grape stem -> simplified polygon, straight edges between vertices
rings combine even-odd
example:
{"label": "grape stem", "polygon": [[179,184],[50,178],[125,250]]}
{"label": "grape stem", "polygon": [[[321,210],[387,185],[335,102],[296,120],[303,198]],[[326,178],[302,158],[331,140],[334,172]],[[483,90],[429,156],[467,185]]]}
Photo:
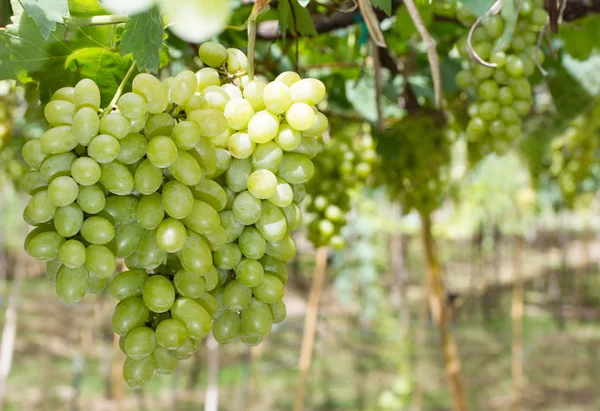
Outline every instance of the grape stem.
{"label": "grape stem", "polygon": [[248,29],[248,63],[247,67],[248,77],[251,82],[254,78],[254,57],[255,53],[256,33],[257,20],[258,16],[264,9],[268,5],[269,0],[257,0],[252,9],[247,21]]}
{"label": "grape stem", "polygon": [[472,40],[473,34],[475,30],[483,21],[487,19],[491,16],[499,13],[502,7],[502,0],[496,0],[491,7],[484,16],[479,17],[472,26],[469,31],[467,39],[467,51],[468,55],[478,63],[486,67],[495,68],[497,67],[497,64],[487,62],[481,58],[478,54],[474,49],[472,45]]}
{"label": "grape stem", "polygon": [[118,100],[120,97],[126,84],[135,70],[136,64],[137,63],[133,62],[119,85],[111,101],[107,107],[104,111],[103,115],[112,112],[112,110],[117,104]]}
{"label": "grape stem", "polygon": [[102,16],[80,17],[63,17],[63,24],[67,26],[72,28],[76,27],[93,26],[110,25],[124,23],[128,21],[130,17],[126,15],[100,15]]}

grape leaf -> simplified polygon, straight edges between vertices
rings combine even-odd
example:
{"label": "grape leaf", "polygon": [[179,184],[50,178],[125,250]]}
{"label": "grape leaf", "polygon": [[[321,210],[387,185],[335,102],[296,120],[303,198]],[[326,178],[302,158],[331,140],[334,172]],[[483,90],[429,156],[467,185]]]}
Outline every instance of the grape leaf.
{"label": "grape leaf", "polygon": [[576,21],[576,26],[566,25],[560,25],[560,37],[563,42],[565,50],[573,57],[579,60],[584,60],[590,57],[593,51],[599,49],[598,39],[600,36],[600,17],[597,15],[590,15]]}
{"label": "grape leaf", "polygon": [[484,16],[491,7],[495,0],[462,0],[462,4],[468,8],[478,17]]}
{"label": "grape leaf", "polygon": [[103,105],[106,105],[112,98],[121,81],[131,64],[130,58],[123,58],[117,51],[110,51],[101,47],[91,47],[77,50],[68,57],[65,63],[65,66],[75,72],[79,73],[80,77],[87,78],[94,80],[100,89]]}
{"label": "grape leaf", "polygon": [[63,17],[69,17],[69,8],[67,0],[20,0],[21,4],[28,14],[34,20],[38,27],[44,40],[48,40],[50,33],[55,31],[57,23],[63,23]]}
{"label": "grape leaf", "polygon": [[123,56],[131,54],[139,70],[144,70],[154,72],[159,68],[161,62],[160,55],[164,33],[164,29],[158,8],[154,7],[147,11],[134,15],[126,24],[122,39],[120,50]]}
{"label": "grape leaf", "polygon": [[104,14],[109,14],[105,11],[104,11],[99,1],[97,0],[68,0],[69,8],[71,15],[84,16],[88,16]]}
{"label": "grape leaf", "polygon": [[392,10],[392,1],[390,0],[372,0],[373,5],[378,8],[385,12],[386,16],[391,16]]}
{"label": "grape leaf", "polygon": [[278,9],[279,13],[279,24],[284,42],[286,37],[291,11],[291,7],[289,1],[289,0],[280,0]]}
{"label": "grape leaf", "polygon": [[301,6],[298,2],[298,0],[290,0],[292,8],[290,18],[293,20],[291,25],[294,27],[294,31],[303,35],[316,35],[318,34],[315,28],[314,23],[311,16],[309,11]]}
{"label": "grape leaf", "polygon": [[[11,19],[12,23],[4,29],[0,29],[0,79],[15,79],[24,83],[35,82],[39,83],[40,95],[42,102],[49,100],[53,92],[61,87],[74,84],[78,79],[91,74],[101,86],[104,96],[115,93],[114,77],[123,77],[127,69],[121,70],[112,63],[110,72],[97,66],[108,63],[106,58],[69,59],[75,53],[81,53],[88,48],[97,48],[114,53],[118,57],[117,50],[113,48],[115,26],[105,26],[81,27],[73,30],[69,41],[65,40],[66,28],[60,25],[50,35],[47,42],[43,37],[34,21],[27,13],[18,0],[12,0],[11,4],[14,14]],[[72,62],[67,65],[67,59]],[[93,69],[98,70],[94,75]]]}

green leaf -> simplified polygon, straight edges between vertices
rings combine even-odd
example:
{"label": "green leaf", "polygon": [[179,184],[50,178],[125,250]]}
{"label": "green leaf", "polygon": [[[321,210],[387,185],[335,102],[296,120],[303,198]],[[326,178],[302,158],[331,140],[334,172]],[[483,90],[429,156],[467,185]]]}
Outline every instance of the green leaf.
{"label": "green leaf", "polygon": [[[395,27],[400,36],[404,39],[410,38],[413,34],[417,33],[416,27],[406,8],[407,7],[402,7],[397,10],[396,14],[396,18]],[[426,27],[427,27],[432,23],[433,19],[433,13],[431,7],[425,6],[419,6],[418,8],[421,16]]]}
{"label": "green leaf", "polygon": [[512,0],[506,1],[506,0],[502,2],[502,7],[500,13],[503,18],[504,22],[504,27],[503,31],[501,35],[498,39],[493,49],[493,52],[504,51],[509,45],[513,38],[517,23],[518,15],[515,4]]}
{"label": "green leaf", "polygon": [[71,15],[80,16],[87,16],[105,14],[109,13],[105,12],[98,0],[68,0],[68,4]]}
{"label": "green leaf", "polygon": [[104,70],[103,64],[109,63],[106,56],[94,58],[81,58],[84,49],[95,48],[114,54],[114,57],[125,61],[113,47],[116,28],[112,26],[81,27],[73,30],[69,41],[65,40],[66,28],[60,25],[50,35],[48,41],[44,40],[35,22],[26,12],[17,0],[11,2],[14,13],[11,24],[4,29],[0,29],[0,79],[15,79],[23,83],[38,82],[42,102],[47,101],[58,88],[75,84],[80,78],[90,75],[99,83],[104,96],[115,94],[116,86],[113,78],[122,78],[127,71],[110,62],[110,70]]}
{"label": "green leaf", "polygon": [[572,23],[574,25],[560,25],[560,37],[563,42],[565,50],[575,59],[582,60],[589,58],[593,51],[599,49],[598,39],[600,36],[600,17],[597,15],[589,15]]}
{"label": "green leaf", "polygon": [[94,80],[100,89],[103,104],[107,104],[112,98],[124,75],[131,65],[131,59],[121,57],[119,53],[115,51],[109,51],[101,47],[91,47],[89,48],[79,49],[70,55],[65,62],[65,66],[73,71],[79,72],[81,77]]}
{"label": "green leaf", "polygon": [[281,0],[278,7],[279,15],[279,24],[282,35],[284,42],[286,37],[291,13],[291,8],[289,0]]}
{"label": "green leaf", "polygon": [[316,35],[318,34],[315,28],[314,23],[311,16],[309,11],[300,5],[297,0],[290,0],[292,7],[290,18],[292,21],[291,25],[294,29],[295,32],[304,35]]}
{"label": "green leaf", "polygon": [[480,17],[486,14],[486,13],[491,7],[495,0],[462,0],[463,5],[470,9],[477,17]]}
{"label": "green leaf", "polygon": [[48,40],[50,33],[56,31],[56,23],[63,23],[63,17],[69,17],[69,8],[67,0],[20,0],[21,4],[38,26],[42,36],[46,40]]}
{"label": "green leaf", "polygon": [[390,0],[372,0],[374,6],[384,11],[387,16],[391,16],[392,10],[392,1]]}
{"label": "green leaf", "polygon": [[126,24],[122,39],[120,51],[123,56],[131,54],[139,70],[144,70],[152,72],[156,72],[161,63],[160,53],[162,48],[164,29],[158,8],[155,7],[145,12],[134,15]]}

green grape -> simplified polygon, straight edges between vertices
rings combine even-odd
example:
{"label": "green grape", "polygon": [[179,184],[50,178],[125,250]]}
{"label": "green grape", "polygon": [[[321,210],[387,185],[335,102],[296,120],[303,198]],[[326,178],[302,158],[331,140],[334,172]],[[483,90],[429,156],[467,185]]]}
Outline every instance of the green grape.
{"label": "green grape", "polygon": [[104,278],[99,278],[92,275],[89,276],[89,281],[88,286],[86,291],[87,293],[96,294],[100,294],[105,289],[108,282],[108,279]]}
{"label": "green grape", "polygon": [[282,240],[276,241],[271,241],[267,243],[267,249],[266,253],[270,256],[281,260],[286,261],[290,259],[295,255],[296,251],[296,244],[292,236],[288,233],[286,233]]}
{"label": "green grape", "polygon": [[520,124],[521,120],[519,115],[514,108],[510,107],[502,107],[500,116],[503,121],[507,124]]}
{"label": "green grape", "polygon": [[40,146],[43,152],[47,154],[57,154],[69,152],[77,146],[77,140],[73,133],[72,134],[71,126],[59,126],[47,130],[40,138]]}
{"label": "green grape", "polygon": [[147,145],[147,141],[145,137],[138,133],[130,133],[120,141],[120,151],[117,159],[120,163],[127,164],[133,164],[137,162],[143,158],[146,153]]}
{"label": "green grape", "polygon": [[73,162],[71,166],[71,174],[74,180],[80,185],[87,186],[92,185],[99,181],[101,176],[101,170],[100,166],[96,161],[91,158],[87,157],[80,157]]}
{"label": "green grape", "polygon": [[56,90],[52,96],[52,100],[62,100],[74,103],[74,87],[63,87],[57,90]]}
{"label": "green grape", "polygon": [[292,189],[290,185],[282,179],[278,177],[276,189],[274,194],[267,198],[268,201],[278,207],[284,208],[288,206],[293,203],[294,194]]}
{"label": "green grape", "polygon": [[285,118],[287,122],[290,126],[296,130],[300,131],[304,131],[310,129],[314,124],[316,119],[316,115],[313,109],[307,104],[300,102],[295,102],[286,110],[285,114]]}
{"label": "green grape", "polygon": [[280,81],[273,81],[265,86],[263,93],[264,104],[268,110],[276,114],[281,114],[285,112],[291,104],[292,100],[290,89],[286,84]]}
{"label": "green grape", "polygon": [[77,203],[81,209],[86,213],[91,214],[95,214],[99,212],[104,208],[105,202],[105,196],[103,190],[97,185],[93,185],[89,186],[79,187],[79,193],[77,199]]}
{"label": "green grape", "polygon": [[148,275],[145,270],[137,269],[133,269],[121,272],[112,279],[109,288],[109,292],[112,297],[118,300],[123,300],[132,297],[138,297],[142,295],[144,283],[148,279]]}
{"label": "green grape", "polygon": [[245,225],[250,225],[256,223],[260,218],[263,206],[261,201],[247,191],[245,191],[238,194],[233,201],[232,212],[236,219],[241,223]]}
{"label": "green grape", "polygon": [[225,131],[228,126],[227,120],[222,112],[213,108],[208,108],[204,109],[200,109],[194,110],[188,113],[187,120],[195,122],[199,127],[201,135],[208,137],[212,137],[217,136]]}
{"label": "green grape", "polygon": [[117,159],[120,152],[120,145],[117,139],[112,136],[105,134],[100,134],[91,140],[88,146],[88,155],[97,162],[102,164],[109,163]]}
{"label": "green grape", "polygon": [[280,300],[274,303],[269,304],[269,307],[271,311],[271,313],[273,317],[273,322],[274,324],[278,324],[282,322],[285,318],[287,314],[287,310],[285,305],[284,302]]}
{"label": "green grape", "polygon": [[92,244],[98,244],[100,245],[109,243],[114,238],[114,226],[107,219],[97,216],[93,216],[84,220],[81,229],[81,234],[85,240]]}
{"label": "green grape", "polygon": [[246,101],[249,101],[255,110],[262,110],[266,107],[263,100],[264,90],[267,84],[264,80],[258,78],[251,81],[247,82],[244,87],[243,92],[243,96]]}
{"label": "green grape", "polygon": [[489,121],[496,119],[500,115],[500,111],[501,107],[497,102],[493,101],[484,101],[480,106],[479,113],[480,117],[484,120]]}
{"label": "green grape", "polygon": [[224,107],[224,115],[226,119],[228,127],[229,127],[235,130],[241,130],[246,129],[255,112],[253,106],[249,101],[242,98],[231,98]]}
{"label": "green grape", "polygon": [[[279,127],[279,120],[276,115],[266,110],[262,110],[253,115],[248,124],[248,133],[252,141],[256,143],[266,143],[274,139],[278,133]],[[315,113],[310,109],[313,114]]]}
{"label": "green grape", "polygon": [[139,225],[147,230],[151,230],[157,228],[164,218],[164,211],[162,203],[162,197],[160,193],[151,193],[153,194],[142,196],[140,199],[136,211],[136,218]]}
{"label": "green grape", "polygon": [[490,80],[485,80],[479,85],[478,92],[478,96],[484,100],[492,101],[498,98],[499,90],[497,82]]}
{"label": "green grape", "polygon": [[321,144],[313,137],[307,136],[303,136],[301,140],[301,144],[292,152],[302,154],[306,156],[310,159],[314,158],[321,150]]}
{"label": "green grape", "polygon": [[283,122],[279,127],[277,134],[274,138],[275,143],[284,151],[291,151],[297,148],[301,143],[302,137],[300,132],[294,129],[287,124]]}
{"label": "green grape", "polygon": [[195,123],[191,121],[181,121],[174,126],[171,133],[171,137],[172,139],[180,150],[189,150],[193,148],[199,141],[201,135],[199,126]]}
{"label": "green grape", "polygon": [[254,151],[251,158],[251,162],[253,169],[257,170],[262,169],[267,170],[273,173],[277,172],[281,163],[283,156],[283,152],[275,142],[267,142],[269,143],[259,144]]}
{"label": "green grape", "polygon": [[73,92],[73,101],[77,110],[79,110],[83,107],[88,107],[96,111],[99,109],[101,100],[100,91],[98,87],[95,82],[89,79],[81,79],[76,85]]}
{"label": "green grape", "polygon": [[320,80],[308,78],[306,79],[299,80],[290,85],[290,89],[291,97],[293,102],[302,102],[310,106],[316,105],[324,98],[326,90],[324,85]]}
{"label": "green grape", "polygon": [[517,100],[513,102],[513,107],[516,112],[521,116],[524,116],[528,114],[531,108],[531,103],[528,101],[521,100]]}
{"label": "green grape", "polygon": [[195,186],[191,187],[192,193],[195,199],[200,200],[210,205],[215,211],[219,212],[223,210],[227,203],[227,194],[219,184],[212,180],[204,179],[197,183]]}
{"label": "green grape", "polygon": [[47,190],[47,199],[53,204],[59,207],[63,207],[73,203],[77,199],[79,187],[73,178],[65,176],[60,176],[51,181]]}
{"label": "green grape", "polygon": [[323,113],[316,111],[316,115],[315,120],[312,127],[302,132],[302,136],[309,137],[321,137],[329,127],[329,122],[327,118]]}
{"label": "green grape", "polygon": [[56,279],[55,291],[57,296],[61,302],[68,305],[75,304],[82,300],[86,293],[89,283],[89,274],[86,268],[82,266],[75,268],[69,268],[63,265],[58,272]]}
{"label": "green grape", "polygon": [[147,111],[147,102],[143,96],[134,92],[123,93],[119,99],[117,104],[121,113],[126,117],[130,119],[139,118],[145,115]]}
{"label": "green grape", "polygon": [[506,71],[511,77],[518,78],[522,76],[524,72],[524,67],[523,60],[519,56],[511,54],[507,56],[506,61]]}
{"label": "green grape", "polygon": [[179,258],[184,269],[193,273],[204,274],[209,269],[212,264],[212,255],[209,247],[205,240],[198,236],[189,233],[183,248],[178,253]]}
{"label": "green grape", "polygon": [[51,100],[44,108],[44,115],[46,119],[51,126],[70,125],[72,124],[75,108],[74,104],[72,102],[61,100]]}
{"label": "green grape", "polygon": [[240,50],[235,48],[227,48],[227,59],[226,63],[228,72],[233,74],[237,72],[246,70],[248,64],[246,55]]}
{"label": "green grape", "polygon": [[300,204],[302,202],[306,195],[306,188],[304,184],[292,184],[292,188],[294,195],[294,200],[293,200],[296,204]]}
{"label": "green grape", "polygon": [[25,210],[31,219],[38,223],[44,223],[50,221],[54,216],[57,208],[55,204],[51,201],[47,190],[41,190],[34,194],[30,200]]}
{"label": "green grape", "polygon": [[83,107],[76,112],[73,118],[71,132],[76,139],[78,143],[84,146],[88,146],[92,139],[98,135],[100,127],[100,120],[98,116],[97,111],[89,107]]}
{"label": "green grape", "polygon": [[224,91],[221,87],[217,86],[207,86],[202,92],[202,94],[207,103],[209,108],[213,108],[223,112],[227,103],[230,101],[230,98],[226,91]]}
{"label": "green grape", "polygon": [[203,171],[193,156],[185,151],[179,151],[176,161],[168,169],[177,180],[185,185],[192,186],[198,183],[203,178]]}
{"label": "green grape", "polygon": [[134,359],[126,356],[123,367],[123,378],[127,385],[135,389],[141,388],[152,378],[156,365],[154,356],[149,356],[140,360]]}
{"label": "green grape", "polygon": [[[208,104],[200,92],[197,91],[188,102],[184,107],[185,112],[188,113],[195,110],[208,108]],[[196,73],[197,79],[198,77],[197,73]]]}
{"label": "green grape", "polygon": [[176,350],[185,344],[187,339],[187,332],[183,323],[176,319],[169,318],[162,321],[157,325],[155,333],[158,345],[168,350]]}
{"label": "green grape", "polygon": [[143,300],[145,304],[151,311],[159,313],[165,312],[172,308],[175,298],[175,292],[172,283],[165,277],[161,275],[152,275],[145,281],[143,291]]}
{"label": "green grape", "polygon": [[189,151],[190,154],[192,154],[198,163],[204,170],[207,178],[213,178],[216,170],[217,156],[216,152],[216,148],[214,144],[209,138],[201,137],[194,149]]}
{"label": "green grape", "polygon": [[240,311],[244,309],[249,303],[251,299],[252,295],[252,290],[241,282],[237,280],[232,280],[225,288],[223,294],[223,302],[228,310],[236,311]]}
{"label": "green grape", "polygon": [[258,230],[266,240],[269,242],[282,240],[287,232],[287,225],[284,213],[277,207],[265,201],[262,206],[261,216],[255,225]]}
{"label": "green grape", "polygon": [[505,125],[501,120],[497,119],[490,123],[489,128],[489,132],[492,136],[497,137],[502,137],[505,133],[506,129]]}
{"label": "green grape", "polygon": [[185,226],[194,231],[203,234],[214,230],[220,223],[218,214],[210,205],[194,198],[192,210],[183,220]]}
{"label": "green grape", "polygon": [[188,102],[195,92],[197,87],[197,80],[194,72],[189,70],[185,70],[176,75],[171,86],[170,95],[171,99],[174,103],[179,105],[183,105]]}
{"label": "green grape", "polygon": [[178,320],[184,324],[189,338],[196,339],[201,339],[207,335],[211,327],[211,318],[207,311],[200,304],[194,300],[189,298],[181,297],[174,302],[171,310],[171,314],[174,319]]}
{"label": "green grape", "polygon": [[297,73],[290,71],[280,73],[276,78],[275,81],[279,81],[282,82],[289,87],[293,84],[301,79],[301,78]]}
{"label": "green grape", "polygon": [[40,140],[29,140],[23,145],[22,150],[22,155],[24,160],[32,169],[39,170],[46,156],[43,150],[42,151]]}
{"label": "green grape", "polygon": [[178,348],[174,350],[170,350],[170,355],[179,360],[187,359],[191,357],[191,355],[198,351],[201,346],[201,340],[195,339],[187,338],[184,344]]}
{"label": "green grape", "polygon": [[192,211],[194,204],[194,199],[191,190],[185,185],[177,181],[169,181],[162,187],[162,204],[165,211],[168,215],[176,219],[182,219],[189,215]]}
{"label": "green grape", "polygon": [[165,111],[168,105],[168,98],[167,93],[158,79],[150,74],[140,73],[134,79],[132,85],[133,92],[135,92],[143,96],[147,102],[147,111],[150,113],[161,113]]}
{"label": "green grape", "polygon": [[277,189],[277,178],[270,170],[260,169],[253,172],[248,178],[247,183],[249,192],[255,197],[261,199],[266,199],[274,195]]}
{"label": "green grape", "polygon": [[263,236],[256,228],[248,226],[244,228],[244,229],[238,240],[239,249],[246,258],[257,260],[264,256],[266,249],[266,241]]}
{"label": "green grape", "polygon": [[212,85],[219,86],[221,81],[218,73],[215,69],[211,68],[203,68],[195,73],[196,75],[198,85],[196,91],[201,92],[207,87]]}
{"label": "green grape", "polygon": [[85,263],[86,259],[86,249],[82,242],[72,239],[66,241],[59,246],[58,255],[61,261],[66,267],[71,268],[76,268],[81,266]]}
{"label": "green grape", "polygon": [[227,59],[227,49],[223,46],[217,43],[213,42],[205,42],[199,47],[198,52],[200,59],[206,64],[211,67],[216,68],[221,66]]}
{"label": "green grape", "polygon": [[110,135],[114,137],[119,140],[123,139],[125,137],[129,134],[130,127],[129,122],[124,116],[119,113],[114,112],[107,115],[102,116],[100,120],[100,133]]}
{"label": "green grape", "polygon": [[314,174],[314,166],[311,160],[307,157],[303,155],[294,153],[285,153],[283,157],[279,170],[279,176],[289,183],[296,184],[304,183],[311,179]]}
{"label": "green grape", "polygon": [[264,271],[263,267],[260,262],[256,260],[244,258],[240,262],[235,269],[236,274],[236,278],[245,285],[249,287],[255,287],[263,281],[264,275]]}
{"label": "green grape", "polygon": [[302,212],[298,206],[294,203],[290,204],[291,205],[282,208],[286,221],[288,231],[293,231],[301,227],[302,221],[303,221]]}
{"label": "green grape", "polygon": [[245,159],[251,156],[256,146],[255,142],[251,140],[249,134],[244,132],[238,132],[231,135],[228,141],[228,149],[231,155],[236,158],[241,159]]}
{"label": "green grape", "polygon": [[178,359],[174,358],[167,349],[161,347],[157,347],[154,352],[153,356],[155,363],[155,372],[159,374],[168,375],[173,373],[177,367],[179,362]]}
{"label": "green grape", "polygon": [[511,105],[513,101],[513,94],[510,88],[505,86],[499,89],[498,96],[498,100],[501,105],[506,106]]}
{"label": "green grape", "polygon": [[245,335],[251,338],[261,338],[267,335],[271,330],[273,323],[273,317],[268,305],[258,300],[252,300],[248,307],[241,313],[240,336]]}
{"label": "green grape", "polygon": [[40,167],[40,172],[45,180],[49,182],[55,178],[61,176],[69,176],[72,164],[76,158],[75,154],[68,152],[70,153],[65,153],[53,155],[46,158],[43,162]]}
{"label": "green grape", "polygon": [[[220,221],[223,228],[225,229],[227,236],[226,242],[229,243],[235,241],[239,237],[242,232],[244,228],[244,224],[239,221],[231,210],[227,210],[219,213]],[[257,221],[260,216],[260,213],[258,213]]]}
{"label": "green grape", "polygon": [[125,351],[128,357],[137,360],[141,360],[150,356],[156,348],[157,343],[154,331],[147,327],[140,327],[132,330],[128,333],[125,339],[124,346]]}
{"label": "green grape", "polygon": [[227,233],[223,227],[219,226],[215,226],[213,230],[203,233],[209,245],[210,251],[215,251],[220,248],[226,243],[227,239]]}
{"label": "green grape", "polygon": [[184,270],[179,270],[175,275],[173,281],[175,288],[180,295],[190,298],[194,299],[198,298],[205,292],[206,286],[206,282],[204,277],[196,273],[191,273]]}
{"label": "green grape", "polygon": [[137,252],[137,256],[139,263],[143,268],[149,269],[155,269],[165,262],[166,256],[166,252],[159,245],[157,239],[157,230],[148,230],[143,233],[140,239]]}
{"label": "green grape", "polygon": [[487,123],[482,119],[478,117],[472,117],[469,121],[467,128],[467,135],[470,137],[476,136],[480,136],[484,135],[487,130]]}
{"label": "green grape", "polygon": [[46,274],[48,279],[51,284],[55,285],[56,281],[56,277],[60,268],[62,267],[62,263],[61,263],[60,259],[56,258],[57,259],[51,260],[46,262]]}
{"label": "green grape", "polygon": [[227,311],[215,318],[212,329],[213,335],[216,341],[220,344],[227,344],[236,340],[239,334],[240,326],[240,318],[238,314],[232,311]]}
{"label": "green grape", "polygon": [[110,278],[116,271],[116,260],[114,255],[110,249],[102,245],[90,244],[86,250],[86,258],[85,265],[90,274],[100,278]]}
{"label": "green grape", "polygon": [[246,159],[233,159],[225,175],[226,179],[227,186],[232,190],[238,193],[247,189],[247,182],[248,178],[252,171],[251,163]]}
{"label": "green grape", "polygon": [[156,231],[156,242],[161,249],[167,252],[173,253],[179,251],[183,246],[187,237],[186,228],[180,221],[171,218],[167,218],[161,222]]}
{"label": "green grape", "polygon": [[147,158],[155,167],[164,168],[171,166],[177,160],[178,150],[176,145],[171,138],[164,136],[157,136],[149,141],[147,147]]}
{"label": "green grape", "polygon": [[242,258],[242,253],[239,248],[238,244],[230,242],[221,247],[220,249],[216,250],[213,256],[215,265],[220,268],[229,270],[233,269],[238,265]]}
{"label": "green grape", "polygon": [[109,192],[119,195],[127,195],[133,192],[134,188],[134,180],[133,176],[129,170],[124,164],[123,164],[116,161],[100,165],[102,172],[100,182]]}
{"label": "green grape", "polygon": [[215,153],[215,169],[209,177],[213,179],[222,175],[229,168],[232,161],[232,158],[229,151],[220,148],[216,148]]}
{"label": "green grape", "polygon": [[39,171],[33,171],[29,171],[22,176],[21,175],[20,183],[21,189],[28,194],[32,195],[41,190],[47,188],[47,183]]}
{"label": "green grape", "polygon": [[170,114],[166,113],[162,113],[158,114],[155,114],[149,117],[145,123],[144,128],[144,133],[147,139],[151,140],[158,136],[170,136],[176,124],[175,120]]}
{"label": "green grape", "polygon": [[67,237],[71,237],[77,234],[81,229],[84,219],[83,211],[78,204],[71,204],[67,206],[57,208],[54,217],[54,226],[57,232],[62,236]]}
{"label": "green grape", "polygon": [[149,160],[145,159],[140,163],[135,172],[134,179],[134,188],[143,195],[149,195],[155,193],[161,186],[163,179],[163,170],[154,166]]}
{"label": "green grape", "polygon": [[114,225],[119,225],[128,224],[136,221],[135,213],[138,205],[138,198],[132,195],[126,196],[111,196],[106,198],[105,207],[101,216],[107,218]]}
{"label": "green grape", "polygon": [[216,268],[212,265],[204,272],[204,277],[206,285],[206,290],[209,291],[213,290],[218,284],[219,280],[219,275]]}

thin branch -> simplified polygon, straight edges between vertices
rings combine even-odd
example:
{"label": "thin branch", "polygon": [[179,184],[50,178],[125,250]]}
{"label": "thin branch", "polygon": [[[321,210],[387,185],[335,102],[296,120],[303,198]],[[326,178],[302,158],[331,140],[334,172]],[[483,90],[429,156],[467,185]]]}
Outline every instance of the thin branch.
{"label": "thin branch", "polygon": [[432,76],[434,88],[435,102],[436,108],[441,109],[443,104],[442,84],[441,77],[439,58],[436,47],[431,36],[428,31],[419,12],[414,0],[404,0],[404,3],[410,16],[418,31],[425,45]]}
{"label": "thin branch", "polygon": [[116,105],[123,91],[123,90],[129,79],[135,70],[136,66],[136,62],[132,62],[132,64],[119,85],[116,92],[108,106],[104,111],[103,115],[111,112]]}
{"label": "thin branch", "polygon": [[101,16],[81,17],[63,17],[63,24],[71,28],[78,27],[93,26],[110,25],[124,23],[128,21],[130,17],[126,15],[99,15]]}
{"label": "thin branch", "polygon": [[254,73],[255,69],[254,64],[255,47],[256,37],[256,28],[258,15],[262,12],[269,2],[269,0],[257,0],[252,9],[250,15],[248,19],[248,53],[247,57],[248,59],[247,70],[249,79],[251,82],[254,78]]}
{"label": "thin branch", "polygon": [[375,85],[377,119],[377,123],[379,130],[383,130],[384,126],[384,122],[382,110],[382,89],[381,66],[381,61],[379,52],[379,48],[376,42],[372,38],[372,46],[373,62]]}
{"label": "thin branch", "polygon": [[380,26],[378,17],[375,12],[372,2],[369,0],[358,0],[359,9],[362,15],[363,20],[366,26],[371,38],[375,45],[381,47],[386,48],[387,46],[385,42],[385,39]]}
{"label": "thin branch", "polygon": [[541,74],[545,77],[548,75],[548,72],[543,68],[541,63],[539,59],[539,52],[541,49],[541,44],[544,36],[549,26],[547,23],[542,29],[539,35],[535,51],[535,62],[537,67]]}

